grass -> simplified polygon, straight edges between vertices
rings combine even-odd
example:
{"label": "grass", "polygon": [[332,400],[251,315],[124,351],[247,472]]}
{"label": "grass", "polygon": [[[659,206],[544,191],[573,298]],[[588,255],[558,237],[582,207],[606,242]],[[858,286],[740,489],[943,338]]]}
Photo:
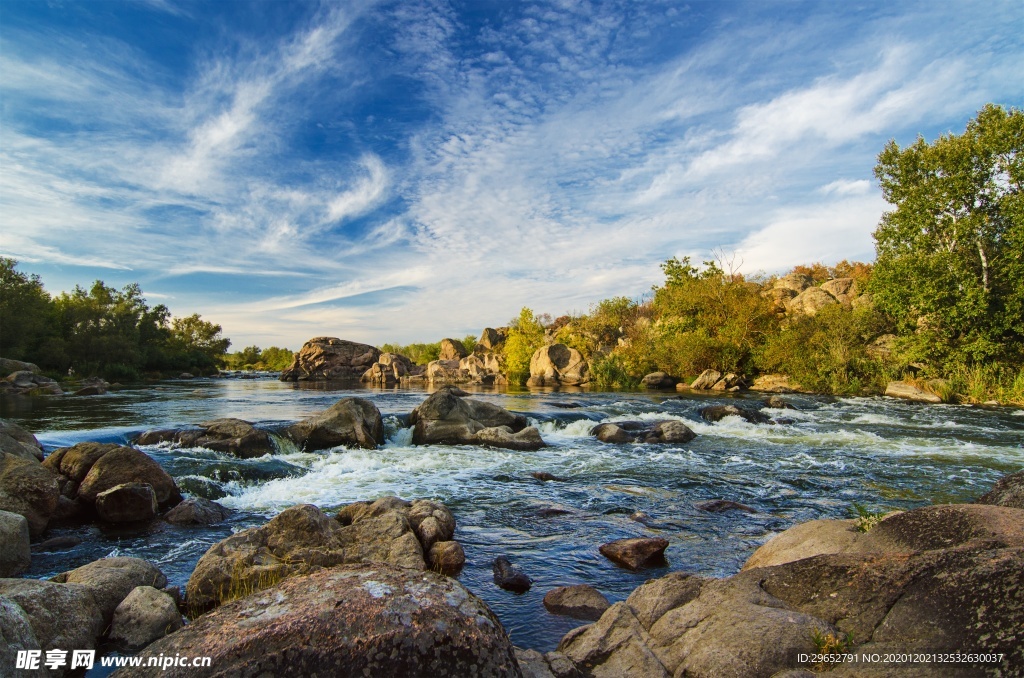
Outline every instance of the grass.
{"label": "grass", "polygon": [[[819,629],[814,629],[811,634],[811,639],[815,647],[815,654],[830,655],[834,654],[839,655],[844,654],[849,650],[853,643],[853,637],[851,632],[841,636],[831,632],[823,632]],[[834,667],[834,664],[827,662],[820,662],[814,665],[815,671],[827,671]]]}
{"label": "grass", "polygon": [[857,514],[855,525],[857,531],[865,533],[869,531],[888,516],[889,511],[871,511],[859,504],[854,503],[853,507]]}

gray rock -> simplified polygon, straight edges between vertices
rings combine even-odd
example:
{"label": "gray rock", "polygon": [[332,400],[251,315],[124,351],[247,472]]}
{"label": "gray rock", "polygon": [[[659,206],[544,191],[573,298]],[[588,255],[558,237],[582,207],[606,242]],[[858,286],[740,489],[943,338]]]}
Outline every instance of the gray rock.
{"label": "gray rock", "polygon": [[527,385],[534,386],[582,385],[590,381],[589,365],[580,352],[563,344],[555,343],[538,349],[531,358],[530,369],[530,375]]}
{"label": "gray rock", "polygon": [[[140,655],[144,661],[155,656],[209,656],[218,673],[235,676],[322,675],[469,676],[521,676],[513,648],[499,622],[487,606],[455,580],[433,573],[378,565],[340,566],[285,580],[274,587],[223,606],[147,647]],[[195,675],[192,668],[172,667],[167,670],[141,668],[121,669],[115,675],[121,678],[158,675],[173,678]]]}
{"label": "gray rock", "polygon": [[31,563],[30,535],[27,521],[24,516],[6,511],[0,510],[0,578],[12,577],[28,569]]}
{"label": "gray rock", "polygon": [[57,477],[36,460],[4,453],[0,453],[0,509],[24,516],[28,522],[31,535],[38,536],[45,530],[58,507],[60,492]]}
{"label": "gray rock", "polygon": [[384,442],[383,422],[379,410],[371,401],[360,398],[343,398],[322,413],[306,419],[287,428],[285,433],[300,446],[308,450],[320,450],[343,445],[374,449]]}
{"label": "gray rock", "polygon": [[38,441],[35,436],[16,424],[0,419],[0,453],[6,453],[32,460],[42,461],[44,457],[42,446]]}
{"label": "gray rock", "polygon": [[166,577],[157,567],[142,559],[127,557],[112,557],[98,560],[70,571],[54,576],[51,581],[67,585],[68,588],[81,587],[90,593],[101,616],[103,629],[110,625],[116,607],[138,586],[150,586],[161,588],[167,585]]}
{"label": "gray rock", "polygon": [[700,390],[709,390],[722,379],[722,375],[719,371],[711,369],[705,369],[690,385],[691,389]]}
{"label": "gray rock", "polygon": [[816,315],[824,308],[838,303],[834,297],[827,292],[818,287],[808,288],[786,303],[787,311],[792,314],[797,314],[812,317]]}
{"label": "gray rock", "polygon": [[884,395],[887,396],[919,402],[934,403],[942,403],[941,397],[908,383],[900,381],[888,382]]}
{"label": "gray rock", "polygon": [[1005,476],[999,480],[991,490],[976,501],[980,504],[990,504],[1013,508],[1024,509],[1024,470],[1016,473]]}
{"label": "gray rock", "polygon": [[380,351],[376,347],[331,337],[317,337],[307,341],[295,356],[292,364],[281,373],[280,381],[307,381],[357,380],[379,359]]}
{"label": "gray rock", "polygon": [[664,372],[655,372],[644,376],[641,381],[642,387],[650,389],[674,389],[679,380],[671,376]]}
{"label": "gray rock", "polygon": [[[511,413],[498,406],[482,401],[467,398],[467,393],[458,388],[446,386],[433,393],[410,414],[410,423],[414,426],[413,437],[414,444],[488,444],[496,447],[504,440],[515,440],[514,436],[527,428],[527,421],[524,415]],[[482,440],[479,434],[485,429],[494,429],[507,426],[507,431],[488,431]],[[529,440],[535,441],[534,434],[528,433]]]}
{"label": "gray rock", "polygon": [[114,611],[109,639],[121,647],[131,650],[137,650],[183,627],[182,617],[174,600],[170,595],[150,586],[142,586],[134,588]]}
{"label": "gray rock", "polygon": [[231,510],[216,502],[200,497],[191,497],[184,500],[162,517],[168,522],[180,525],[211,525],[216,524],[228,518],[231,514]]}
{"label": "gray rock", "polygon": [[[9,668],[16,666],[16,662],[19,651],[28,651],[41,649],[33,631],[29,620],[24,610],[12,600],[0,594],[0,666]],[[42,677],[47,674],[44,668],[33,671],[23,669],[17,672],[18,678],[23,676],[36,677]]]}
{"label": "gray rock", "polygon": [[76,584],[70,585],[30,579],[0,579],[0,596],[5,597],[23,610],[37,642],[42,649],[94,649],[107,624],[101,609],[88,586]]}
{"label": "gray rock", "polygon": [[664,420],[652,422],[638,422],[630,421],[602,423],[591,429],[591,433],[603,442],[614,443],[683,444],[695,438],[696,434],[683,423],[676,420]]}

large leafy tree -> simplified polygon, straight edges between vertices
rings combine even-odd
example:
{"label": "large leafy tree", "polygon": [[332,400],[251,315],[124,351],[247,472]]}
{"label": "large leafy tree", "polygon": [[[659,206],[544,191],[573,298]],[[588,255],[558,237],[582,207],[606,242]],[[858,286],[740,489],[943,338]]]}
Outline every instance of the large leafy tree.
{"label": "large leafy tree", "polygon": [[870,288],[878,307],[893,317],[908,341],[913,358],[970,363],[998,359],[1020,359],[1024,333],[1024,156],[1024,112],[988,104],[969,124],[963,134],[945,134],[929,144],[922,138],[904,148],[891,140],[880,154],[874,171],[885,197],[895,208],[884,214],[875,234],[877,257]]}

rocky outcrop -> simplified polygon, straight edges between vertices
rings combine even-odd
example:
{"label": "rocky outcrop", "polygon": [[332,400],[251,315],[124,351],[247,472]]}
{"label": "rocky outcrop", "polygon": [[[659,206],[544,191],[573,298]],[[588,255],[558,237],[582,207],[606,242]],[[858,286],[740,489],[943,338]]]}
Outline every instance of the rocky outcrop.
{"label": "rocky outcrop", "polygon": [[630,569],[637,570],[642,568],[659,566],[665,564],[664,552],[670,542],[661,538],[626,538],[604,544],[599,549],[600,553],[617,564]]}
{"label": "rocky outcrop", "polygon": [[426,367],[425,378],[431,384],[445,384],[450,385],[467,384],[491,385],[508,383],[501,371],[502,367],[500,355],[490,352],[483,352],[468,355],[460,359],[441,359],[430,362]]}
{"label": "rocky outcrop", "polygon": [[515,654],[520,669],[524,678],[580,678],[581,675],[574,664],[563,654],[556,652],[541,653],[535,650],[528,650],[516,647]]}
{"label": "rocky outcrop", "polygon": [[466,392],[453,387],[445,387],[432,394],[411,413],[410,422],[413,426],[413,444],[484,445],[514,449],[537,449],[544,445],[536,428],[527,426],[527,420],[523,415],[515,414],[493,404],[468,398]]}
{"label": "rocky outcrop", "polygon": [[374,449],[384,442],[384,431],[382,418],[378,409],[370,400],[351,397],[342,399],[323,412],[291,426],[285,430],[285,434],[303,449],[310,450],[326,449],[343,445]]}
{"label": "rocky outcrop", "polygon": [[700,409],[699,413],[702,418],[710,423],[720,422],[723,418],[730,416],[737,416],[752,424],[761,424],[771,422],[770,418],[759,411],[733,405],[712,405]]}
{"label": "rocky outcrop", "polygon": [[109,639],[119,647],[129,650],[138,650],[163,637],[183,627],[182,616],[174,600],[170,595],[151,586],[140,586],[133,589],[115,609],[113,616]]}
{"label": "rocky outcrop", "polygon": [[477,342],[474,353],[479,353],[496,352],[500,351],[506,341],[508,328],[485,328],[482,332]]}
{"label": "rocky outcrop", "polygon": [[792,314],[804,315],[809,317],[813,317],[825,307],[838,303],[834,297],[819,287],[809,287],[792,299],[786,303],[787,311]]}
{"label": "rocky outcrop", "polygon": [[144,453],[134,448],[111,444],[87,442],[56,450],[46,458],[42,465],[59,477],[61,495],[70,500],[80,500],[89,505],[94,505],[99,495],[120,485],[135,483],[147,485],[151,487],[160,508],[164,509],[172,507],[181,501],[182,497],[173,479],[160,465]]}
{"label": "rocky outcrop", "polygon": [[590,380],[589,365],[579,351],[559,343],[555,343],[538,349],[531,358],[530,369],[530,377],[526,385],[533,386],[553,386],[566,385],[571,386],[587,384]]}
{"label": "rocky outcrop", "polygon": [[221,522],[229,517],[231,513],[229,509],[216,502],[200,497],[191,497],[184,500],[163,516],[167,522],[180,525],[212,525]]}
{"label": "rocky outcrop", "polygon": [[674,389],[678,381],[676,378],[671,376],[664,372],[655,372],[644,376],[641,381],[641,385],[645,388],[652,389],[661,389],[663,390]]}
{"label": "rocky outcrop", "polygon": [[33,435],[21,427],[5,420],[0,419],[0,453],[8,454],[27,459],[41,462],[44,457],[42,446]]}
{"label": "rocky outcrop", "polygon": [[0,578],[11,577],[28,569],[31,563],[30,535],[27,521],[23,515],[0,510]]}
{"label": "rocky outcrop", "polygon": [[301,505],[287,509],[263,526],[248,529],[230,536],[209,549],[198,562],[187,585],[187,597],[191,606],[197,610],[203,610],[267,587],[287,577],[309,573],[322,568],[345,564],[374,562],[419,570],[428,568],[424,555],[435,543],[452,540],[456,522],[449,511],[440,503],[427,501],[406,502],[394,497],[386,497],[372,503],[361,502],[347,506],[333,520],[313,505]]}
{"label": "rocky outcrop", "polygon": [[149,586],[163,589],[167,584],[166,578],[159,568],[142,559],[129,557],[113,557],[98,560],[73,570],[56,575],[51,581],[68,585],[82,586],[90,592],[100,611],[105,629],[111,623],[115,609],[137,586]]}
{"label": "rocky outcrop", "polygon": [[722,375],[719,371],[711,369],[705,369],[690,385],[690,389],[701,390],[709,390],[722,379]]}
{"label": "rocky outcrop", "polygon": [[[485,604],[456,581],[434,573],[397,568],[379,564],[336,567],[285,580],[273,587],[226,605],[153,644],[142,653],[143,665],[150,656],[209,656],[214,667],[223,675],[253,676],[288,675],[344,675],[449,676],[521,676],[512,647],[499,621]],[[143,676],[193,676],[195,669],[172,667],[163,672],[158,668],[121,669],[116,675],[120,678]]]}
{"label": "rocky outcrop", "polygon": [[591,429],[591,434],[603,442],[612,443],[683,444],[695,438],[696,434],[680,421],[674,420],[653,421],[655,422],[633,421],[605,422]]}
{"label": "rocky outcrop", "polygon": [[746,389],[746,381],[742,376],[734,373],[729,373],[725,375],[711,387],[711,390],[735,392]]}
{"label": "rocky outcrop", "polygon": [[611,606],[606,597],[593,587],[585,584],[559,587],[548,592],[543,599],[543,603],[546,609],[553,614],[566,616],[586,620],[597,620]]}
{"label": "rocky outcrop", "polygon": [[820,286],[821,290],[827,293],[840,303],[847,307],[851,306],[854,299],[859,296],[859,287],[855,279],[847,277],[832,279],[825,282]]}
{"label": "rocky outcrop", "polygon": [[[1000,664],[969,666],[958,673],[941,664],[918,664],[913,676],[1010,675],[1024,659],[1018,633],[1024,625],[1024,593],[1018,576],[1024,564],[1024,510],[995,506],[931,506],[888,517],[865,534],[851,529],[853,521],[821,521],[795,527],[774,538],[753,555],[740,574],[718,580],[677,573],[643,584],[622,603],[615,604],[594,624],[569,632],[558,647],[588,676],[770,676],[812,667],[796,663],[800,653],[815,653],[814,636],[850,637],[855,653],[959,652],[1004,653]],[[863,675],[859,672],[838,667],[836,675]]]}
{"label": "rocky outcrop", "polygon": [[459,361],[469,355],[462,342],[456,339],[446,338],[441,340],[440,347],[439,359],[451,361]]}
{"label": "rocky outcrop", "polygon": [[889,382],[883,395],[918,402],[935,403],[942,403],[941,397],[907,382],[899,381]]}
{"label": "rocky outcrop", "polygon": [[0,510],[16,513],[26,518],[31,535],[38,536],[45,530],[58,508],[60,493],[57,477],[35,459],[0,452]]}
{"label": "rocky outcrop", "polygon": [[0,357],[0,378],[4,378],[15,372],[25,371],[39,374],[41,371],[39,367],[33,363]]}
{"label": "rocky outcrop", "polygon": [[142,433],[135,442],[140,445],[153,445],[163,442],[171,442],[182,447],[201,447],[243,458],[257,458],[276,451],[270,435],[267,431],[255,427],[249,422],[234,418],[221,418],[200,423],[197,428],[152,430]]}
{"label": "rocky outcrop", "polygon": [[396,385],[413,373],[413,364],[407,357],[394,353],[381,353],[374,364],[362,374],[361,381],[377,386],[383,387]]}
{"label": "rocky outcrop", "polygon": [[1013,508],[1024,509],[1024,470],[1001,478],[990,491],[977,500],[977,504],[984,504],[995,505]]}
{"label": "rocky outcrop", "polygon": [[55,380],[28,370],[20,370],[10,374],[0,382],[0,392],[18,396],[24,395],[28,396],[37,395],[62,395],[63,391]]}
{"label": "rocky outcrop", "polygon": [[317,337],[306,342],[295,356],[292,364],[281,373],[280,381],[307,381],[358,380],[373,364],[378,362],[380,351],[376,347],[331,337]]}
{"label": "rocky outcrop", "polygon": [[792,273],[777,279],[773,285],[773,289],[786,289],[798,294],[813,286],[814,283],[812,278],[806,274]]}
{"label": "rocky outcrop", "polygon": [[782,393],[788,393],[801,391],[801,387],[792,380],[788,375],[778,374],[768,374],[757,377],[749,388],[755,391]]}

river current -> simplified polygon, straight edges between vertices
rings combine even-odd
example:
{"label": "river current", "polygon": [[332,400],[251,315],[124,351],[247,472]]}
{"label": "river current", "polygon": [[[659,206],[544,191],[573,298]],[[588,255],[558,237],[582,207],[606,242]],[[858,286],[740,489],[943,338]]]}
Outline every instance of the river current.
{"label": "river current", "polygon": [[[325,409],[342,397],[354,395],[371,399],[384,415],[387,443],[379,450],[345,449],[306,453],[280,442],[280,453],[246,461],[204,449],[143,446],[188,493],[213,499],[237,511],[230,521],[210,528],[176,527],[158,521],[141,530],[95,526],[51,529],[45,537],[76,536],[84,541],[69,551],[34,554],[28,577],[44,578],[106,556],[135,556],[155,562],[182,590],[197,560],[210,546],[235,531],[260,524],[290,505],[309,502],[329,511],[347,503],[393,494],[408,499],[441,499],[458,518],[456,537],[465,547],[468,562],[459,579],[494,610],[518,647],[552,650],[564,633],[583,622],[548,614],[541,603],[544,593],[557,586],[587,582],[614,601],[622,600],[641,582],[677,570],[712,576],[731,576],[761,543],[794,524],[814,519],[854,517],[856,504],[873,511],[970,500],[986,492],[999,477],[1024,468],[1024,409],[912,404],[887,398],[836,398],[801,395],[784,396],[797,410],[764,410],[791,423],[753,425],[732,416],[712,425],[701,420],[697,410],[709,404],[763,405],[764,395],[713,396],[615,392],[474,392],[472,396],[524,414],[537,425],[549,446],[533,453],[464,446],[413,446],[404,417],[428,395],[424,390],[338,389],[282,383],[271,379],[214,379],[168,382],[91,397],[44,398],[0,403],[0,414],[34,433],[48,451],[83,441],[126,443],[142,430],[190,425],[217,417],[236,417],[267,427],[287,424]],[[590,428],[600,421],[679,419],[698,435],[686,445],[604,444],[589,435]],[[667,538],[667,567],[637,573],[619,568],[597,552],[601,543],[635,535]],[[533,589],[521,596],[500,589],[492,582],[491,561],[503,554],[534,580]],[[696,505],[713,498],[737,501],[758,511],[705,512]],[[530,474],[545,471],[563,480],[542,482]],[[629,518],[637,510],[649,515],[644,524]]]}

